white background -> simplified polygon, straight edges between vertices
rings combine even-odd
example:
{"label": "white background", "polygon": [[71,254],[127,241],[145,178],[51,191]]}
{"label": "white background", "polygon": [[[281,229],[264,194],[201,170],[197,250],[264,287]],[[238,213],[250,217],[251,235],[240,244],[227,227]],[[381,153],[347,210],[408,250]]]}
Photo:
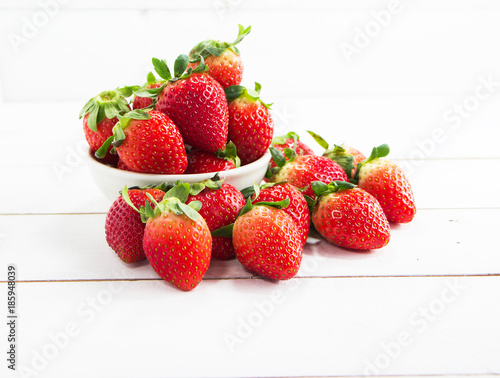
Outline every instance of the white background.
{"label": "white background", "polygon": [[[18,267],[19,325],[18,363],[36,370],[38,376],[215,376],[346,375],[499,374],[499,248],[495,239],[499,223],[499,183],[500,1],[363,1],[235,0],[153,1],[41,0],[0,2],[0,280],[5,281],[8,263]],[[295,129],[307,143],[314,145],[304,130],[314,130],[332,143],[344,142],[369,154],[372,146],[389,143],[392,157],[403,165],[414,187],[419,212],[413,224],[394,226],[391,243],[381,251],[357,255],[322,242],[306,247],[300,278],[280,284],[254,279],[235,262],[213,264],[203,283],[193,293],[182,293],[161,282],[146,263],[131,268],[120,263],[104,242],[103,223],[109,203],[97,190],[87,170],[79,110],[89,98],[106,89],[144,82],[153,57],[165,58],[171,66],[176,57],[207,37],[230,41],[236,37],[238,23],[253,29],[239,46],[245,66],[244,84],[262,83],[262,99],[273,104],[277,135]],[[59,340],[61,346],[50,356],[53,339],[74,322],[79,332]],[[266,318],[245,337],[238,333],[240,320]],[[387,353],[387,347],[406,331],[413,342]],[[274,302],[268,314],[258,306],[276,295],[287,299]],[[227,344],[228,333],[244,341],[233,350]],[[452,285],[457,290],[452,301],[445,303],[442,295]],[[424,323],[420,309],[434,311],[434,320]],[[97,299],[101,305],[92,318],[88,300]],[[36,353],[45,354],[46,364],[36,364]],[[7,348],[6,337],[0,335],[1,350]],[[1,362],[0,377],[8,369]],[[110,291],[114,282],[120,290]]]}

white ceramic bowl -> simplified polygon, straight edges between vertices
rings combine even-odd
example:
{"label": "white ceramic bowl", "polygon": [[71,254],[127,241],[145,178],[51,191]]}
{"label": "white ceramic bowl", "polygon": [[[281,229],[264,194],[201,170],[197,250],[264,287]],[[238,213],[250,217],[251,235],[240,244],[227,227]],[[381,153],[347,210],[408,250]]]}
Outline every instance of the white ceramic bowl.
{"label": "white ceramic bowl", "polygon": [[[110,201],[114,201],[119,195],[119,191],[126,185],[127,187],[166,183],[174,183],[179,180],[190,183],[196,183],[213,177],[216,173],[198,174],[182,174],[178,175],[148,174],[126,171],[108,166],[97,161],[90,150],[87,156],[88,166],[91,174],[96,184],[101,191]],[[265,175],[271,156],[267,151],[266,154],[256,161],[241,167],[230,170],[219,172],[219,176],[226,179],[225,182],[234,186],[239,190],[251,186],[255,183],[260,183]]]}

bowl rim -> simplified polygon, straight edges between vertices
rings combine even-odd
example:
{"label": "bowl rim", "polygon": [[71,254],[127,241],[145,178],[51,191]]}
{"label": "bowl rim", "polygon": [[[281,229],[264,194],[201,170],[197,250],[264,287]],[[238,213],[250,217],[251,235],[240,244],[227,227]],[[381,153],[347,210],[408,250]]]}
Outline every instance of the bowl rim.
{"label": "bowl rim", "polygon": [[123,175],[123,177],[127,177],[134,178],[132,177],[141,178],[146,180],[149,178],[155,180],[166,178],[165,181],[169,178],[175,177],[177,181],[179,176],[193,181],[206,179],[207,177],[211,177],[218,173],[226,177],[242,174],[252,171],[258,166],[264,165],[265,161],[269,163],[272,157],[268,148],[264,154],[264,155],[255,161],[240,167],[228,170],[194,174],[159,174],[135,172],[123,170],[97,161],[90,147],[86,155],[90,164],[102,170],[114,170],[115,173]]}

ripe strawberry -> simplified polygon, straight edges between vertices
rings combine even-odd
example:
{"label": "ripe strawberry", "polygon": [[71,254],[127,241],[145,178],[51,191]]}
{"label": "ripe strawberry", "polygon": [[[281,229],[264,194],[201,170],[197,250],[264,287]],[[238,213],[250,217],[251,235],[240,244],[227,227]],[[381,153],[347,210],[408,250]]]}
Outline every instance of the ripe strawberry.
{"label": "ripe strawberry", "polygon": [[301,190],[303,194],[313,199],[316,198],[311,186],[312,181],[319,181],[327,183],[337,180],[348,181],[347,175],[339,165],[326,157],[314,155],[308,155],[296,156],[293,150],[286,148],[285,153],[289,160],[285,161],[285,156],[279,150],[270,146],[270,150],[277,167],[273,169],[274,173],[270,178],[270,182],[280,182],[287,181],[294,186]]}
{"label": "ripe strawberry", "polygon": [[184,172],[187,166],[187,158],[182,138],[174,123],[164,114],[155,110],[146,111],[138,109],[119,117],[120,121],[113,129],[114,135],[106,140],[102,147],[97,151],[96,156],[108,150],[108,145],[113,144],[120,159],[129,170],[145,173],[170,174],[180,174]]}
{"label": "ripe strawberry", "polygon": [[[271,206],[267,203],[250,204],[250,198],[233,225],[233,244],[237,258],[244,267],[266,278],[282,280],[286,280],[295,276],[299,270],[302,257],[301,237],[297,226],[291,216],[282,210]],[[290,200],[287,199],[280,204],[276,203],[272,206],[286,206]]]}
{"label": "ripe strawberry", "polygon": [[[129,206],[121,194],[112,204],[107,214],[105,224],[105,230],[106,240],[110,248],[114,250],[120,259],[126,263],[133,263],[146,258],[143,248],[143,239],[145,224],[142,222],[141,217],[133,208]],[[157,201],[161,201],[165,193],[157,189],[133,189],[128,191],[129,200],[138,208],[144,206],[146,201],[150,202],[146,194],[147,192]]]}
{"label": "ripe strawberry", "polygon": [[350,183],[337,181],[327,184],[318,181],[313,183],[313,187],[318,199],[312,214],[312,221],[317,231],[326,239],[332,243],[342,247],[361,250],[375,249],[384,247],[390,240],[390,226],[378,201],[366,191]]}
{"label": "ripe strawberry", "polygon": [[260,84],[255,83],[255,90],[250,90],[238,85],[226,88],[225,91],[228,103],[229,115],[228,139],[236,145],[240,159],[243,165],[249,164],[263,156],[271,143],[274,129],[274,123],[269,108],[270,105],[266,104],[260,100]]}
{"label": "ripe strawberry", "polygon": [[[125,87],[102,92],[88,101],[81,111],[79,117],[83,119],[83,127],[86,139],[93,153],[95,153],[108,138],[113,134],[112,130],[114,126],[118,121],[117,116],[128,112],[130,108],[125,98],[130,96],[136,87]],[[112,164],[116,164],[118,158],[108,150],[106,154],[101,157],[101,162]]]}
{"label": "ripe strawberry", "polygon": [[204,59],[205,63],[209,68],[207,73],[220,83],[223,88],[240,84],[242,80],[243,72],[243,65],[239,51],[235,45],[242,41],[245,36],[250,33],[252,27],[245,28],[239,24],[239,32],[236,40],[231,43],[212,40],[206,40],[197,44],[189,53],[190,62],[188,67],[196,68],[200,60],[200,56]]}
{"label": "ripe strawberry", "polygon": [[[232,186],[221,181],[215,182],[207,179],[203,184],[201,192],[193,191],[194,185],[191,189],[193,193],[188,199],[186,203],[188,204],[193,201],[200,201],[202,206],[198,213],[205,219],[210,230],[213,231],[229,225],[235,221],[239,211],[245,204],[245,200],[241,192]],[[231,237],[216,236],[212,236],[212,257],[218,259],[225,260],[230,259],[235,257],[234,249]]]}
{"label": "ripe strawberry", "polygon": [[119,159],[117,163],[117,164],[116,168],[127,171],[131,171],[123,162],[123,161]]}
{"label": "ripe strawberry", "polygon": [[389,153],[389,146],[385,144],[373,149],[369,158],[357,165],[357,169],[353,179],[353,182],[358,184],[360,188],[364,189],[376,198],[380,203],[388,220],[392,222],[405,223],[411,222],[416,213],[416,207],[413,192],[410,184],[403,170],[390,160],[384,159]]}
{"label": "ripe strawberry", "polygon": [[252,203],[263,202],[278,202],[288,198],[290,201],[289,205],[282,210],[292,217],[298,228],[302,248],[305,244],[309,233],[310,225],[310,216],[307,201],[299,190],[289,183],[267,183],[258,187],[256,186],[244,189],[242,192],[244,196],[251,196],[253,199]]}
{"label": "ripe strawberry", "polygon": [[236,154],[236,147],[232,142],[228,142],[224,151],[219,150],[216,154],[194,149],[189,152],[187,156],[188,161],[188,165],[185,173],[188,174],[205,173],[218,172],[233,169],[240,166],[240,160]]}
{"label": "ripe strawberry", "polygon": [[145,254],[150,264],[158,275],[166,281],[185,291],[192,290],[200,283],[209,266],[211,255],[212,238],[207,224],[197,211],[200,209],[201,203],[193,200],[189,205],[184,204],[189,194],[189,184],[179,184],[167,192],[161,202],[152,201],[156,206],[154,211],[147,202],[145,207],[139,210],[143,218],[147,218],[144,234],[143,245]]}
{"label": "ripe strawberry", "polygon": [[349,178],[349,179],[353,177],[355,173],[356,167],[359,163],[366,159],[365,155],[358,150],[352,147],[344,145],[345,144],[337,145],[335,144],[333,148],[330,148],[329,144],[321,136],[311,131],[307,132],[317,141],[319,145],[326,149],[322,155],[338,163],[344,170]]}
{"label": "ripe strawberry", "polygon": [[[290,132],[284,135],[275,137],[272,140],[272,146],[283,152],[285,148],[294,149],[297,155],[315,155],[314,151],[308,146],[304,143],[300,141],[299,136],[294,132]],[[272,159],[271,164],[271,168],[276,167],[276,163]]]}
{"label": "ripe strawberry", "polygon": [[228,108],[224,91],[220,84],[205,72],[207,67],[202,60],[195,70],[187,68],[189,58],[185,55],[180,55],[175,62],[173,79],[165,61],[153,58],[153,63],[157,72],[167,83],[156,98],[156,109],[164,113],[173,121],[180,131],[185,143],[203,151],[215,153],[219,149],[223,150],[226,144],[228,128]]}

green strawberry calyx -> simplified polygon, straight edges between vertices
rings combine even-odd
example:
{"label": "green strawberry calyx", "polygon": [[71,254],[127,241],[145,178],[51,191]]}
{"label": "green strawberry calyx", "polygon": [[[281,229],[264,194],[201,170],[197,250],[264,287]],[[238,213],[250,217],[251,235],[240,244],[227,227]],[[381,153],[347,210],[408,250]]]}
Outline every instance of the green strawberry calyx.
{"label": "green strawberry calyx", "polygon": [[204,190],[206,188],[212,189],[213,190],[217,190],[221,189],[225,179],[221,179],[217,173],[215,176],[209,179],[196,183],[190,184],[189,193],[190,195],[194,196],[198,194]]}
{"label": "green strawberry calyx", "polygon": [[[200,201],[193,201],[186,205],[185,203],[189,197],[190,191],[190,185],[187,183],[180,183],[166,192],[163,198],[160,202],[157,202],[150,193],[145,193],[151,202],[146,201],[145,206],[143,206],[139,209],[133,204],[129,197],[126,185],[122,191],[122,196],[126,203],[139,213],[143,222],[146,223],[148,219],[157,217],[157,216],[166,212],[172,212],[177,215],[185,214],[189,218],[195,222],[199,220],[200,216],[198,212],[201,208],[202,204]],[[155,206],[154,209],[151,205],[152,202]]]}
{"label": "green strawberry calyx", "polygon": [[[240,209],[237,218],[247,213],[255,207],[260,206],[267,206],[274,207],[278,209],[282,209],[287,207],[290,203],[290,199],[288,198],[280,201],[272,202],[265,201],[257,202],[254,205],[252,202],[252,196],[248,196],[246,204]],[[228,225],[215,230],[211,232],[212,236],[216,236],[230,238],[232,237],[232,233],[234,226],[234,222]],[[256,195],[255,198],[257,198],[260,191],[259,185],[255,184],[254,189]]]}
{"label": "green strawberry calyx", "polygon": [[122,114],[126,113],[130,110],[126,98],[131,96],[134,91],[139,89],[139,86],[125,86],[111,90],[107,90],[100,93],[88,101],[81,110],[79,116],[80,119],[88,115],[87,125],[92,131],[97,132],[97,125],[105,119],[105,118],[112,119]]}
{"label": "green strawberry calyx", "polygon": [[293,139],[294,141],[294,146],[295,146],[294,150],[296,150],[296,142],[300,140],[300,138],[298,134],[292,131],[291,131],[287,133],[287,134],[279,136],[273,137],[272,142],[273,145],[278,144],[276,145],[281,145],[285,144],[288,139]]}
{"label": "green strawberry calyx", "polygon": [[287,181],[284,181],[280,182],[267,182],[258,186],[255,185],[247,187],[241,190],[241,192],[243,195],[245,199],[252,197],[254,201],[258,196],[260,192],[260,190],[275,187],[273,186],[284,184],[289,182]]}
{"label": "green strawberry calyx", "polygon": [[327,141],[322,137],[316,133],[311,131],[307,131],[319,145],[325,149],[323,156],[326,157],[340,165],[350,179],[352,174],[352,170],[355,168],[354,163],[354,156],[346,152],[345,148],[340,145],[334,144],[334,148],[331,148]]}
{"label": "green strawberry calyx", "polygon": [[224,159],[228,161],[232,161],[234,164],[236,169],[237,168],[241,166],[241,161],[239,157],[237,155],[237,148],[235,144],[231,141],[226,145],[224,150],[220,150],[220,149],[215,153],[218,158]]}
{"label": "green strawberry calyx", "polygon": [[347,190],[352,189],[356,187],[353,183],[337,180],[327,184],[323,182],[319,181],[314,181],[310,184],[312,188],[318,199],[321,196],[337,192],[341,190]]}
{"label": "green strawberry calyx", "polygon": [[224,89],[227,101],[230,102],[242,98],[246,98],[249,102],[253,102],[258,101],[268,109],[271,109],[272,103],[266,103],[262,101],[260,97],[261,85],[257,82],[255,82],[255,87],[253,90],[245,87],[241,85],[235,85],[227,87]]}
{"label": "green strawberry calyx", "polygon": [[113,127],[113,135],[108,138],[95,153],[96,158],[103,158],[106,154],[112,144],[111,153],[116,153],[116,149],[123,143],[126,137],[124,131],[129,125],[132,120],[146,120],[151,119],[151,115],[149,114],[150,108],[144,109],[138,109],[130,111],[126,114],[117,116],[119,120]]}
{"label": "green strawberry calyx", "polygon": [[355,173],[351,181],[356,185],[359,181],[359,176],[361,168],[366,164],[376,159],[381,158],[388,156],[388,155],[390,151],[390,147],[386,144],[382,144],[382,145],[373,148],[371,153],[369,157],[357,165]]}
{"label": "green strawberry calyx", "polygon": [[229,50],[240,56],[240,53],[236,46],[238,44],[243,40],[245,36],[249,34],[251,30],[251,26],[245,28],[241,25],[238,25],[239,29],[237,38],[231,43],[227,42],[222,42],[214,40],[206,40],[199,43],[194,47],[191,50],[189,54],[189,58],[191,62],[198,62],[202,59],[206,59],[208,56],[212,55],[216,57],[220,56]]}
{"label": "green strawberry calyx", "polygon": [[292,149],[288,148],[284,148],[283,152],[274,146],[270,146],[269,149],[273,160],[277,166],[270,170],[270,173],[273,174],[277,173],[280,169],[297,158],[297,153]]}

